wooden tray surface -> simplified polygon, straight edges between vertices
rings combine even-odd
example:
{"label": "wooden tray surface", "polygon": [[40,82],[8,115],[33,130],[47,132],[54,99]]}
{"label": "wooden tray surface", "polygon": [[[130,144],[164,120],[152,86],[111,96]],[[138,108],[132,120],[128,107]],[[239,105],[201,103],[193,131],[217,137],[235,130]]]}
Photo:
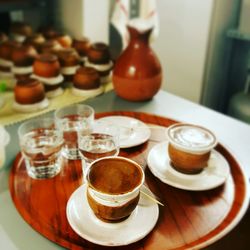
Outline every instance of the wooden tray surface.
{"label": "wooden tray surface", "polygon": [[[152,129],[152,134],[149,141],[139,146],[128,149],[122,149],[119,154],[134,160],[145,167],[146,181],[151,190],[157,195],[166,206],[160,208],[160,213],[158,221],[152,232],[143,239],[128,246],[116,247],[111,249],[156,249],[160,250],[175,249],[200,248],[209,245],[223,236],[240,220],[244,213],[247,202],[247,185],[245,176],[240,166],[232,155],[222,145],[218,145],[216,149],[226,158],[230,165],[231,175],[223,186],[207,191],[197,191],[199,192],[181,190],[170,186],[161,182],[160,180],[153,176],[147,166],[146,160],[149,151],[156,143],[165,140],[164,132],[164,128],[176,122],[166,118],[144,113],[119,111],[121,112],[109,112],[97,114],[96,117],[98,118],[110,115],[123,115],[136,118],[146,123],[160,125],[159,129]],[[52,241],[66,248],[73,249],[104,249],[108,248],[91,243],[77,235],[71,228],[66,217],[66,204],[73,191],[77,189],[82,183],[82,172],[81,161],[64,160],[64,166],[60,174],[51,179],[43,180],[33,180],[27,175],[24,161],[19,153],[14,162],[10,175],[9,186],[11,195],[14,203],[20,214],[28,224],[41,234]]]}

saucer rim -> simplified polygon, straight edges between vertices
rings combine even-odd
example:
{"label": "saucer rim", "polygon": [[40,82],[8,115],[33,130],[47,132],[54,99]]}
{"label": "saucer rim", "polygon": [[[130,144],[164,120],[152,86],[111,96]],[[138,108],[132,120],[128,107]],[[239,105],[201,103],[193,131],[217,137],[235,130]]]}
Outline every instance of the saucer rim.
{"label": "saucer rim", "polygon": [[[142,144],[149,140],[151,135],[151,131],[147,124],[140,120],[133,117],[128,116],[116,115],[111,115],[103,117],[102,117],[98,119],[98,121],[112,119],[123,119],[132,120],[138,122],[142,128],[140,129],[145,131],[144,133],[148,135],[143,137],[143,139],[137,139],[136,142],[129,143],[121,145],[120,144],[120,148],[129,148],[141,145]],[[126,141],[128,140],[127,138]]]}
{"label": "saucer rim", "polygon": [[[148,235],[154,228],[159,218],[159,208],[157,204],[154,204],[154,215],[155,219],[153,220],[151,225],[149,229],[148,229],[142,234],[138,234],[138,237],[131,238],[127,241],[118,243],[118,242],[114,243],[112,240],[112,243],[111,243],[107,241],[102,241],[90,236],[83,233],[79,229],[73,221],[72,218],[72,203],[75,198],[79,192],[83,191],[85,196],[86,195],[86,190],[87,184],[83,184],[77,188],[71,195],[67,203],[66,208],[66,217],[69,224],[72,229],[77,235],[86,240],[95,244],[97,244],[103,246],[115,247],[118,246],[125,246],[136,242],[142,239]],[[138,213],[138,205],[135,212],[134,210],[133,213],[136,212],[137,215]],[[83,203],[87,203],[86,198],[86,199],[83,199]],[[96,220],[98,220],[103,223],[106,223],[100,220],[99,220],[96,216]],[[118,227],[117,228],[117,232],[118,231],[122,230]],[[91,210],[92,216],[95,216],[93,212]],[[127,219],[126,220],[119,223],[119,224],[125,222]],[[89,209],[91,208],[87,207],[85,208]],[[143,206],[140,207],[143,209]],[[114,225],[116,224],[111,224]]]}
{"label": "saucer rim", "polygon": [[[212,185],[202,186],[204,187],[199,188],[195,186],[186,185],[179,182],[168,181],[167,176],[164,176],[156,170],[156,167],[152,166],[149,159],[151,155],[153,150],[157,147],[161,147],[159,146],[165,145],[167,146],[169,142],[168,141],[164,141],[157,144],[152,147],[149,152],[147,158],[147,165],[152,174],[157,178],[164,183],[173,187],[188,191],[205,191],[213,189],[218,187],[224,184],[231,174],[230,170],[230,166],[228,162],[222,154],[218,151],[214,149],[211,150],[217,153],[216,154],[220,155],[225,162],[225,166],[228,170],[226,175],[224,176],[222,181],[218,181],[218,182]],[[179,179],[186,180],[190,180],[193,178],[198,178],[203,175],[203,170],[201,173],[193,175],[189,175],[187,174],[181,173],[176,170],[169,164],[167,165],[170,166],[171,170],[170,171],[173,176]],[[168,155],[167,149],[166,151],[166,155]]]}

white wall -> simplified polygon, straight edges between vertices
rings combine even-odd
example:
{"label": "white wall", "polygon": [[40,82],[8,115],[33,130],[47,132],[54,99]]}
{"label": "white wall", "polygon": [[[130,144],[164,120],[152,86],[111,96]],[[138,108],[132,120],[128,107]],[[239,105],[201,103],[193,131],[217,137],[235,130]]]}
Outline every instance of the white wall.
{"label": "white wall", "polygon": [[160,34],[156,41],[152,45],[162,64],[164,72],[164,79],[163,88],[170,92],[196,102],[199,102],[201,95],[203,78],[209,34],[211,17],[212,13],[214,0],[158,0],[157,5],[160,21]]}
{"label": "white wall", "polygon": [[107,43],[108,43],[109,39],[109,10],[110,0],[57,0],[57,15],[58,26],[60,26],[68,33],[76,37],[80,37],[84,36],[89,38],[93,42],[101,41]]}
{"label": "white wall", "polygon": [[56,0],[56,22],[57,26],[67,33],[74,36],[79,37],[83,36],[84,24],[83,6],[84,2],[83,0]]}

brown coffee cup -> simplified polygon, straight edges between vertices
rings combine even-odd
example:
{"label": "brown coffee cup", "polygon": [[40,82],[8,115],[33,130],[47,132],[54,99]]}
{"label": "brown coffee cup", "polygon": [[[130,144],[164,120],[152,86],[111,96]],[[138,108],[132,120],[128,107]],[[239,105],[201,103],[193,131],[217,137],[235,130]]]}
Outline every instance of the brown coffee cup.
{"label": "brown coffee cup", "polygon": [[132,160],[122,157],[104,157],[93,162],[88,169],[86,175],[86,179],[88,184],[87,191],[87,199],[91,209],[98,218],[104,221],[113,222],[117,222],[126,219],[135,209],[138,203],[140,195],[140,188],[143,184],[145,178],[143,170],[141,166]]}
{"label": "brown coffee cup", "polygon": [[168,147],[168,153],[171,161],[171,165],[178,171],[182,173],[189,174],[195,174],[199,173],[207,166],[210,155],[212,149],[216,146],[217,142],[215,135],[209,130],[203,127],[191,124],[182,123],[178,123],[168,127],[167,132],[166,131],[169,142]]}

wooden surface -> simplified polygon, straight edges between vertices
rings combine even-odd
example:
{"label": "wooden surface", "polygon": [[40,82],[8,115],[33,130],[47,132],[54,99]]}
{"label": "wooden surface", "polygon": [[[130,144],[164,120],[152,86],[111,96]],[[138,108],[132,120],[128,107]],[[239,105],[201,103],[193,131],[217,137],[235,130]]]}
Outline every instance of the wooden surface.
{"label": "wooden surface", "polygon": [[[212,190],[199,192],[195,192],[182,190],[172,187],[163,183],[153,176],[146,166],[146,161],[147,155],[152,146],[165,139],[163,127],[167,127],[175,122],[166,118],[148,114],[131,112],[111,112],[107,113],[97,114],[97,118],[108,115],[124,115],[133,117],[141,120],[147,123],[160,125],[159,129],[152,129],[152,136],[148,142],[133,148],[121,150],[120,155],[125,156],[134,160],[145,167],[146,181],[151,190],[157,195],[166,206],[160,208],[160,215],[157,223],[153,231],[143,239],[129,246],[129,249],[182,249],[197,247],[199,248],[210,244],[225,234],[238,217],[243,205],[247,199],[246,194],[246,184],[243,174],[239,165],[233,156],[223,147],[220,144],[216,149],[222,153],[229,163],[231,170],[231,175],[224,185]],[[67,201],[74,190],[82,184],[82,170],[80,161],[64,161],[64,166],[60,174],[52,179],[44,180],[34,180],[28,177],[26,172],[25,165],[20,154],[18,154],[10,174],[10,181],[9,183],[11,195],[14,203],[21,216],[36,230],[44,236],[64,247],[72,249],[106,249],[106,247],[102,247],[89,242],[81,238],[72,230],[67,221],[66,216],[66,207]],[[128,249],[128,246],[113,248],[114,249]]]}

